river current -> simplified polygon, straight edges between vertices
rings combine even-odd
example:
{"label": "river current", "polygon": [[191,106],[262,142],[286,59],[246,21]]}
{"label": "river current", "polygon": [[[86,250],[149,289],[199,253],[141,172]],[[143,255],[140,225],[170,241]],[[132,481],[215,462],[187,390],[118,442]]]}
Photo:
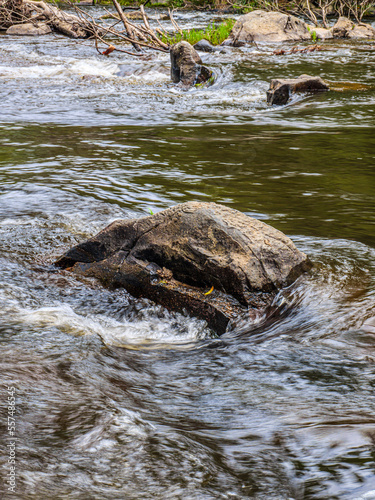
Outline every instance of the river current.
{"label": "river current", "polygon": [[[375,41],[326,41],[317,53],[274,56],[275,46],[261,45],[202,55],[204,62],[215,70],[218,79],[212,87],[183,91],[169,81],[169,55],[154,53],[141,60],[119,53],[100,57],[90,42],[78,42],[54,35],[32,38],[0,35],[0,265],[1,481],[1,498],[33,499],[157,499],[362,500],[375,498],[375,336],[361,328],[364,321],[375,315],[375,123]],[[312,259],[314,269],[276,297],[269,316],[218,337],[205,323],[182,314],[170,313],[146,300],[136,300],[123,290],[108,290],[92,279],[79,279],[66,272],[54,272],[51,264],[57,256],[118,218],[140,217],[188,200],[220,202],[262,220],[286,233]],[[332,91],[315,96],[296,95],[287,106],[268,108],[264,96],[273,77],[294,77],[304,73],[318,75],[331,83]],[[175,16],[182,26],[206,26],[213,14],[184,12]],[[16,440],[16,492],[7,490],[9,443]],[[15,436],[8,435],[8,387],[15,387]]]}

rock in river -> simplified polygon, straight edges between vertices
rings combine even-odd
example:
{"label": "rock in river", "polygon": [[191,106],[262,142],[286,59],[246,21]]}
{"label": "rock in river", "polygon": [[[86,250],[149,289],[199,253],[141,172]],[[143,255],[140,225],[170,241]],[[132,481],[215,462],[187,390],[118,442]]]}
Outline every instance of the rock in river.
{"label": "rock in river", "polygon": [[216,52],[221,52],[225,49],[212,45],[209,41],[205,39],[201,39],[201,40],[194,44],[194,46],[193,46],[195,50],[209,53]]}
{"label": "rock in river", "polygon": [[279,12],[271,12],[260,10],[256,10],[240,17],[235,24],[227,40],[224,44],[239,46],[253,42],[277,42],[296,41],[311,40],[311,35],[308,30],[307,25],[305,22],[291,15],[284,14]]}
{"label": "rock in river", "polygon": [[356,25],[349,19],[345,17],[339,17],[332,29],[332,33],[334,38],[340,38],[359,39],[364,38],[371,39],[375,39],[375,30],[372,26],[368,24],[362,23]]}
{"label": "rock in river", "polygon": [[181,82],[183,86],[188,87],[207,82],[213,75],[211,70],[204,66],[200,57],[192,45],[185,41],[182,41],[175,44],[170,48],[171,68],[171,78],[172,82],[177,83]]}
{"label": "rock in river", "polygon": [[50,34],[52,31],[48,24],[40,22],[35,24],[31,23],[27,23],[15,25],[9,27],[6,32],[7,35],[32,36],[36,36]]}
{"label": "rock in river", "polygon": [[136,297],[146,297],[172,310],[187,310],[190,314],[205,319],[218,334],[224,333],[230,321],[247,314],[250,319],[255,317],[255,313],[270,304],[276,293],[281,287],[291,284],[301,273],[309,268],[309,260],[284,234],[262,222],[230,208],[214,203],[189,202],[180,204],[153,215],[137,219],[115,221],[95,236],[74,247],[57,260],[56,265],[61,268],[69,268],[76,273],[99,278],[104,284],[123,287]]}
{"label": "rock in river", "polygon": [[314,77],[307,75],[302,75],[294,79],[275,79],[271,80],[270,88],[267,92],[267,103],[271,105],[283,105],[288,102],[291,93],[300,92],[320,92],[329,90],[329,85],[319,77]]}

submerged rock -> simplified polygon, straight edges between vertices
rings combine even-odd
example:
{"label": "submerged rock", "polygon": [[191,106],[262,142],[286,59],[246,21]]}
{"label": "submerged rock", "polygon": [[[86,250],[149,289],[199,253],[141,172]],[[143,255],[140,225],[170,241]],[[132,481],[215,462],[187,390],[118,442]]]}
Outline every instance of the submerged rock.
{"label": "submerged rock", "polygon": [[211,70],[204,66],[200,57],[192,45],[185,41],[181,41],[171,46],[170,50],[171,66],[171,78],[172,82],[177,83],[181,82],[183,86],[189,87],[197,84],[201,84],[206,82],[214,76]]}
{"label": "submerged rock", "polygon": [[270,87],[267,93],[267,103],[270,105],[283,105],[287,103],[292,93],[299,92],[320,92],[329,90],[329,85],[319,77],[314,77],[307,75],[302,75],[294,79],[275,79],[271,80]]}
{"label": "submerged rock", "polygon": [[253,42],[276,42],[297,41],[310,40],[311,36],[307,28],[307,24],[303,21],[291,15],[284,14],[279,12],[271,12],[260,10],[256,10],[240,17],[235,24],[225,44],[224,45],[230,44],[234,46],[239,46]]}
{"label": "submerged rock", "polygon": [[206,320],[210,326],[220,334],[224,333],[229,322],[245,314],[254,319],[256,312],[270,304],[276,293],[281,287],[291,284],[301,273],[309,268],[309,261],[284,234],[260,221],[227,207],[213,203],[190,202],[178,205],[153,215],[137,219],[115,221],[95,236],[74,247],[57,260],[56,265],[62,268],[72,268],[73,272],[98,278],[107,285],[124,287],[136,297],[147,297],[171,310],[186,311],[193,315]]}
{"label": "submerged rock", "polygon": [[20,24],[11,26],[7,29],[6,34],[10,35],[31,36],[35,36],[49,34],[52,32],[51,28],[45,23],[40,22],[35,24],[31,23]]}

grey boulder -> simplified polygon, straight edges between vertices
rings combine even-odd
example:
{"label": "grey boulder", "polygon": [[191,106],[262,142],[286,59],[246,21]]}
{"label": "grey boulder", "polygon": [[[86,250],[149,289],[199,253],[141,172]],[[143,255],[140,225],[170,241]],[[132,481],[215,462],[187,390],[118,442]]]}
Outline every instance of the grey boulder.
{"label": "grey boulder", "polygon": [[221,52],[225,49],[212,45],[208,40],[204,39],[203,39],[195,43],[194,46],[193,46],[195,50],[209,53],[216,52]]}
{"label": "grey boulder", "polygon": [[310,40],[311,36],[307,28],[307,24],[303,21],[291,15],[284,14],[279,12],[271,12],[260,10],[256,10],[240,17],[235,24],[227,40],[223,45],[241,46],[253,42],[281,42]]}
{"label": "grey boulder", "polygon": [[35,24],[30,23],[20,24],[14,25],[9,27],[6,32],[7,35],[32,36],[38,36],[48,34],[52,32],[51,28],[45,23],[40,22]]}
{"label": "grey boulder", "polygon": [[115,221],[95,236],[72,248],[55,262],[58,267],[70,270],[78,274],[99,278],[106,285],[123,287],[135,297],[146,297],[171,310],[187,311],[192,315],[206,320],[211,328],[220,334],[224,333],[229,323],[245,316],[251,321],[258,311],[264,311],[280,288],[290,284],[311,265],[305,254],[299,251],[287,236],[262,222],[230,208],[213,203],[190,202],[175,206],[153,215],[137,219]]}

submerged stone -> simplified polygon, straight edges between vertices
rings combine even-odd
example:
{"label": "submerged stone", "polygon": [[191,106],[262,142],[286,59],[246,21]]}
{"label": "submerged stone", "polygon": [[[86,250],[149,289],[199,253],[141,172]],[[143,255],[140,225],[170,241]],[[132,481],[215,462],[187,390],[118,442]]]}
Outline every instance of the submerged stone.
{"label": "submerged stone", "polygon": [[197,84],[205,83],[213,77],[212,71],[204,65],[199,55],[192,45],[185,41],[181,41],[174,45],[170,48],[171,68],[171,79],[173,83],[180,83],[187,88]]}
{"label": "submerged stone", "polygon": [[314,77],[307,75],[302,75],[294,79],[275,79],[271,80],[270,86],[267,92],[267,103],[270,105],[285,105],[288,101],[292,93],[301,92],[320,92],[329,90],[329,85],[319,77]]}
{"label": "submerged stone", "polygon": [[279,289],[292,283],[301,273],[309,268],[309,261],[284,234],[260,221],[227,207],[213,203],[190,202],[178,205],[153,215],[137,219],[115,221],[95,236],[74,247],[57,260],[56,265],[63,269],[70,268],[76,273],[99,278],[106,285],[123,287],[135,297],[146,297],[171,310],[180,311],[186,310],[192,315],[206,320],[211,328],[220,334],[224,333],[230,321],[235,322],[236,318],[247,315],[250,320],[255,318],[257,312],[269,305]]}

